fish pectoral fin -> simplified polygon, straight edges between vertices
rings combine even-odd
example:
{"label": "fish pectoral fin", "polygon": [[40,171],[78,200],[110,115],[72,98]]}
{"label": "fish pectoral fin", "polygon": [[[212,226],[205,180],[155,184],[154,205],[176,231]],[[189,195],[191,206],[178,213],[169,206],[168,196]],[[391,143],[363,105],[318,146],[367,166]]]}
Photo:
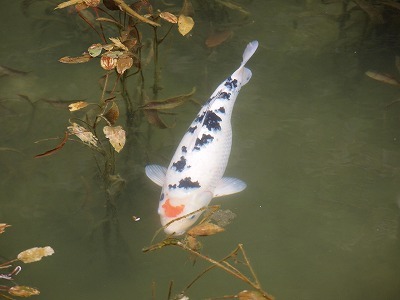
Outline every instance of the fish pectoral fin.
{"label": "fish pectoral fin", "polygon": [[218,184],[214,192],[214,197],[218,197],[226,195],[228,195],[236,193],[243,191],[246,187],[247,186],[245,182],[239,179],[230,177],[223,177]]}
{"label": "fish pectoral fin", "polygon": [[159,165],[147,165],[145,168],[145,172],[148,178],[158,185],[161,186],[164,184],[167,170],[168,169],[164,167]]}

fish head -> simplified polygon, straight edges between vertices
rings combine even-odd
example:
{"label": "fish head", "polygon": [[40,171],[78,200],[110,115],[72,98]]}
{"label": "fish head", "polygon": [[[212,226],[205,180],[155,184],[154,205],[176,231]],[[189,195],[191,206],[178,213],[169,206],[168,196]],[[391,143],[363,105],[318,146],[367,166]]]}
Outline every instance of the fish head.
{"label": "fish head", "polygon": [[198,219],[201,215],[203,211],[190,214],[201,209],[209,204],[213,196],[212,192],[188,193],[187,195],[175,196],[163,191],[161,195],[158,213],[159,213],[162,226],[170,225],[164,228],[164,232],[169,235],[176,235],[176,236],[184,234]]}

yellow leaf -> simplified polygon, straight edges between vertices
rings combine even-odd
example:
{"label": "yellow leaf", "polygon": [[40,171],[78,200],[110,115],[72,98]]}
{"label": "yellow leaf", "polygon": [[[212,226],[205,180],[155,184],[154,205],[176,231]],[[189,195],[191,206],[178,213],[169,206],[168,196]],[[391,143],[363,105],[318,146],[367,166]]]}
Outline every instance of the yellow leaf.
{"label": "yellow leaf", "polygon": [[16,285],[18,286],[14,286],[9,289],[8,288],[8,293],[14,296],[21,297],[29,297],[34,295],[38,295],[41,293],[37,289],[26,286],[20,286]]}
{"label": "yellow leaf", "polygon": [[184,15],[180,15],[178,19],[178,29],[180,33],[184,36],[188,34],[192,29],[194,25],[194,22],[192,18]]}
{"label": "yellow leaf", "polygon": [[83,0],[68,0],[70,1],[63,2],[58,5],[55,9],[60,9],[73,5],[84,2]]}
{"label": "yellow leaf", "polygon": [[68,106],[70,111],[76,111],[88,106],[90,104],[84,101],[79,101],[74,103],[73,103]]}
{"label": "yellow leaf", "polygon": [[49,246],[45,246],[47,247],[35,247],[24,251],[18,254],[17,259],[25,263],[31,263],[33,262],[40,261],[43,257],[52,255],[55,251]]}
{"label": "yellow leaf", "polygon": [[126,140],[126,136],[125,132],[121,126],[111,127],[113,126],[104,126],[103,131],[107,139],[108,138],[110,142],[110,143],[113,147],[118,153],[121,151],[125,144]]}
{"label": "yellow leaf", "polygon": [[68,63],[72,64],[77,63],[84,63],[90,61],[91,57],[92,58],[88,53],[84,53],[83,55],[78,57],[74,57],[66,56],[59,59],[59,62],[64,63]]}

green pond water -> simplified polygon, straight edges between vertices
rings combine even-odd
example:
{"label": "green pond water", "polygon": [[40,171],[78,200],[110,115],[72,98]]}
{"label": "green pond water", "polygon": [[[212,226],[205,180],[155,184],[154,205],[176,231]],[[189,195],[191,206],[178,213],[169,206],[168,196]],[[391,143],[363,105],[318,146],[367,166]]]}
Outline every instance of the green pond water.
{"label": "green pond water", "polygon": [[[360,42],[363,27],[356,20],[364,15],[355,9],[344,37],[339,31],[340,4],[322,4],[318,1],[237,1],[249,13],[248,24],[230,27],[234,33],[229,40],[211,51],[203,43],[210,33],[207,18],[199,10],[195,16],[195,27],[191,37],[182,37],[175,29],[160,48],[161,84],[160,99],[186,93],[196,86],[195,100],[206,101],[218,84],[238,67],[245,44],[256,39],[261,45],[248,64],[254,75],[240,93],[232,116],[233,144],[226,176],[238,177],[249,185],[242,193],[216,199],[212,202],[234,212],[236,217],[223,233],[203,239],[203,253],[218,260],[242,243],[264,289],[278,299],[293,300],[345,300],[400,299],[400,104],[392,102],[400,97],[400,88],[369,79],[364,73],[369,69],[399,77],[395,64],[396,37],[379,32]],[[157,211],[160,189],[145,177],[144,167],[148,162],[167,165],[184,132],[199,110],[199,106],[189,103],[174,110],[175,116],[162,116],[174,128],[162,130],[142,124],[137,130],[139,138],[115,157],[117,172],[126,182],[116,205],[120,232],[110,231],[108,247],[101,225],[105,215],[105,198],[95,159],[90,150],[78,143],[69,142],[57,154],[39,159],[32,157],[55,146],[60,140],[36,141],[62,136],[72,115],[66,108],[54,107],[41,100],[32,107],[18,95],[26,95],[35,102],[41,99],[98,101],[101,94],[98,82],[103,73],[97,61],[76,65],[61,64],[57,60],[64,55],[78,56],[93,43],[99,42],[98,36],[68,10],[51,11],[58,1],[4,1],[0,12],[1,20],[0,65],[29,73],[0,76],[0,223],[12,224],[0,237],[0,260],[13,259],[20,251],[37,246],[52,246],[56,254],[34,264],[21,264],[23,271],[14,278],[17,284],[36,287],[42,292],[38,299],[167,299],[169,282],[174,281],[173,295],[178,293],[209,264],[198,259],[194,265],[188,254],[177,248],[170,247],[144,254],[141,249],[151,244],[152,237],[160,225]],[[220,270],[213,270],[189,289],[187,295],[191,299],[202,299],[235,294],[250,287]],[[146,70],[145,90],[151,98],[152,64]],[[233,24],[241,14],[228,8]],[[137,81],[133,79],[128,86],[133,92]],[[122,113],[118,124],[126,126]],[[134,222],[132,216],[140,217],[140,221]],[[161,6],[160,1],[150,1]]]}

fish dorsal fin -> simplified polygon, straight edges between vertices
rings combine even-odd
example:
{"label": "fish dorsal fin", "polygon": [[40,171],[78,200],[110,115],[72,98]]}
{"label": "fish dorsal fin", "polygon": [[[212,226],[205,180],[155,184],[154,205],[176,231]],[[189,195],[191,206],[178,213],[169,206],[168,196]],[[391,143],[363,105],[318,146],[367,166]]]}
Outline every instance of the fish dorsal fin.
{"label": "fish dorsal fin", "polygon": [[218,197],[226,195],[228,195],[236,193],[243,191],[246,187],[246,183],[239,179],[230,177],[223,177],[219,182],[214,192],[214,197]]}
{"label": "fish dorsal fin", "polygon": [[148,178],[158,185],[161,186],[164,184],[166,176],[167,168],[164,167],[159,165],[147,165],[145,168],[145,172]]}

